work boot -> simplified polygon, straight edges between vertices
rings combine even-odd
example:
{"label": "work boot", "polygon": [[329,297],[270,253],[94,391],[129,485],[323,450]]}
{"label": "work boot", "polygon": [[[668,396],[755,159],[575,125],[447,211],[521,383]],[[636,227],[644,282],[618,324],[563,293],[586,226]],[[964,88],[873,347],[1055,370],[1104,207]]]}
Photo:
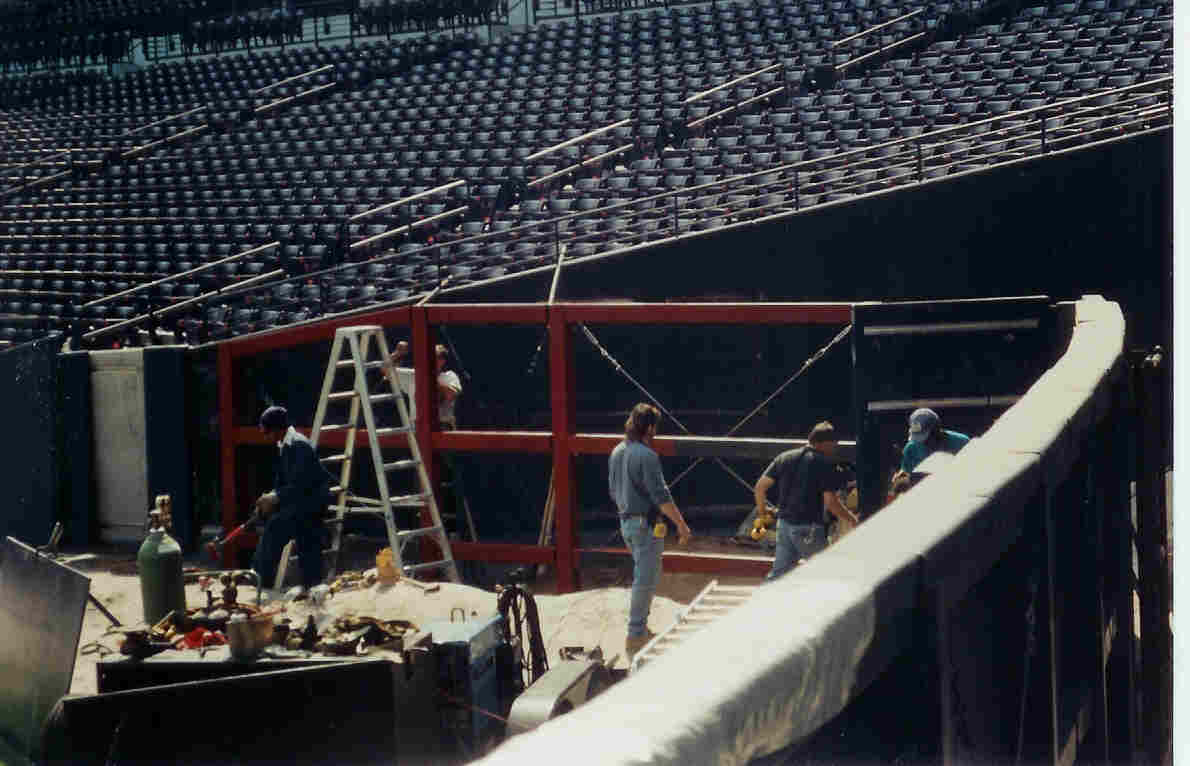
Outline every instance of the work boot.
{"label": "work boot", "polygon": [[626,654],[629,662],[631,662],[635,655],[657,635],[646,627],[646,632],[638,636],[627,636],[625,644]]}

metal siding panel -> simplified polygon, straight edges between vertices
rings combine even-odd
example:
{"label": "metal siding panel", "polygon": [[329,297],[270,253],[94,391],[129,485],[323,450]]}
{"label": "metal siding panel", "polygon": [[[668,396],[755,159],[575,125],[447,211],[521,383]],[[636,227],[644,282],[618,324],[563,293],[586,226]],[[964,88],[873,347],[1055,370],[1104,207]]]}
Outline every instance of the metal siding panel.
{"label": "metal siding panel", "polygon": [[57,702],[70,688],[90,582],[89,578],[37,553],[26,545],[9,536],[0,546],[0,632],[5,637],[0,643],[0,733],[15,747],[31,755],[39,752],[42,727],[49,713]]}

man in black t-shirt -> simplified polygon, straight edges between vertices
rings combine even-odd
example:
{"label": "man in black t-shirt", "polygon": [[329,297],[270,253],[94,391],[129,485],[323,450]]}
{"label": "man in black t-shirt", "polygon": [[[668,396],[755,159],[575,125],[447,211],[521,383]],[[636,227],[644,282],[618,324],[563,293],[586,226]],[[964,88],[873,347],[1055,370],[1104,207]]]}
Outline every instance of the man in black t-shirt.
{"label": "man in black t-shirt", "polygon": [[775,458],[762,475],[755,486],[756,513],[763,513],[767,506],[767,492],[775,483],[778,487],[777,544],[773,566],[765,580],[777,579],[801,560],[823,549],[826,544],[826,528],[823,522],[823,508],[842,520],[858,524],[858,517],[841,504],[836,494],[843,484],[843,478],[829,459],[838,447],[833,425],[825,421],[816,425],[809,434],[807,446],[782,453]]}

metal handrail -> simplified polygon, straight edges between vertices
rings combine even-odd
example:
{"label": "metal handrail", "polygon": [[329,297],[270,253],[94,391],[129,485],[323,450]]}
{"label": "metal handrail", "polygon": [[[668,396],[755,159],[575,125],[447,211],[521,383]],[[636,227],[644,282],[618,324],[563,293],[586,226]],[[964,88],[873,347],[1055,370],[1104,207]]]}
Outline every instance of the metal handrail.
{"label": "metal handrail", "polygon": [[920,8],[896,18],[878,24],[832,43],[830,47],[835,48],[844,44],[863,37],[881,30],[889,26],[916,16],[924,12],[924,9]]}
{"label": "metal handrail", "polygon": [[249,91],[249,95],[257,95],[273,88],[278,87],[292,81],[310,76],[330,69],[334,70],[334,65],[327,64],[317,68],[276,82],[251,91]]}
{"label": "metal handrail", "polygon": [[595,156],[591,157],[542,177],[529,182],[525,185],[530,188],[545,184],[555,179],[577,171],[589,165],[597,164],[634,148],[635,144],[629,143],[620,146]]}
{"label": "metal handrail", "polygon": [[136,133],[201,111],[205,110],[209,107],[205,104],[164,118],[139,127],[130,129],[114,137],[116,138],[122,138],[130,136]]}
{"label": "metal handrail", "polygon": [[[86,340],[92,340],[113,333],[130,326],[138,325],[152,317],[175,313],[185,308],[218,296],[226,291],[223,287],[215,290],[199,295],[145,314],[130,318],[111,325],[84,333],[82,337]],[[263,281],[284,274],[284,270],[278,269],[273,271],[254,276],[237,283],[236,287],[242,287],[252,283]]]}
{"label": "metal handrail", "polygon": [[466,183],[464,180],[455,180],[439,186],[387,203],[351,216],[345,219],[349,222],[354,222],[378,213],[418,199],[443,193]]}
{"label": "metal handrail", "polygon": [[757,102],[770,98],[787,89],[787,85],[782,85],[758,95],[757,95],[688,123],[687,127],[692,128],[713,120]]}
{"label": "metal handrail", "polygon": [[[1122,94],[1150,89],[1122,102],[1127,104],[1167,94],[1172,83],[1171,76],[994,116],[986,119],[903,138],[868,147],[862,147],[820,158],[796,162],[738,175],[696,186],[663,192],[591,211],[581,211],[538,221],[534,221],[496,232],[486,232],[448,243],[454,245],[510,239],[521,233],[553,226],[555,232],[560,231],[565,223],[638,206],[656,211],[659,200],[682,197],[697,199],[727,193],[735,188],[741,192],[768,193],[760,190],[780,184],[786,189],[789,184],[788,174],[792,172],[795,186],[804,171],[811,176],[844,168],[876,163],[881,167],[903,167],[906,163],[889,163],[889,157],[865,156],[868,152],[913,144],[919,147],[924,143],[946,144],[945,137],[954,136],[953,140],[982,140],[989,135],[999,135],[1011,130],[1019,130],[1020,126],[1008,126],[982,133],[973,132],[973,128],[1000,121],[1015,120],[1041,115],[1042,131],[1046,119],[1042,113]],[[276,281],[267,286],[272,287],[288,282],[308,280],[348,269],[358,269],[362,263],[350,263]],[[205,296],[226,298],[261,289],[241,282],[231,290],[216,291]],[[412,230],[416,225],[410,224],[353,244],[368,243]],[[770,205],[748,207],[744,212],[791,207],[787,201]],[[366,263],[380,263],[403,257],[400,252],[369,259]],[[741,183],[773,175],[779,176],[776,180],[739,188]],[[421,226],[430,221],[457,214],[466,208],[459,208],[416,223]],[[600,233],[572,236],[569,242],[579,242]],[[736,212],[711,217],[707,220],[740,215]],[[440,249],[443,244],[435,244],[419,252]],[[566,261],[566,265],[588,260],[584,257]],[[833,191],[825,191],[815,194],[841,193],[845,186]],[[1098,108],[1119,107],[1120,100]],[[859,156],[855,165],[847,165],[846,160]],[[1157,86],[1165,86],[1164,90],[1151,92]],[[1073,114],[1089,111],[1084,107]],[[143,315],[139,320],[144,321],[150,315]],[[820,167],[828,162],[834,167]],[[1172,101],[1165,109],[1172,108]]]}
{"label": "metal handrail", "polygon": [[399,234],[410,232],[414,229],[457,215],[467,210],[468,206],[461,206],[419,220],[357,241],[349,245],[349,250],[367,246]]}
{"label": "metal handrail", "polygon": [[104,303],[139,292],[147,288],[156,286],[197,274],[210,270],[218,266],[226,264],[258,252],[262,252],[280,246],[279,241],[275,241],[207,263],[194,268],[133,287],[83,304],[82,308],[86,308]]}
{"label": "metal handrail", "polygon": [[252,113],[259,115],[271,110],[277,109],[286,104],[338,87],[339,83],[336,81],[328,83],[308,89],[288,97],[284,97],[254,108]]}
{"label": "metal handrail", "polygon": [[712,93],[729,88],[739,83],[784,66],[783,62],[779,62],[741,76],[721,84],[695,94],[685,99],[682,103],[687,104],[704,98]]}
{"label": "metal handrail", "polygon": [[862,62],[874,56],[885,55],[889,52],[911,42],[915,41],[925,36],[928,32],[922,31],[886,46],[883,45],[878,49],[853,59],[848,60],[835,66],[836,73]]}
{"label": "metal handrail", "polygon": [[566,140],[555,145],[526,156],[521,162],[526,163],[531,162],[559,150],[582,142],[596,136],[625,125],[632,124],[635,120],[628,118],[593,130],[574,138]]}

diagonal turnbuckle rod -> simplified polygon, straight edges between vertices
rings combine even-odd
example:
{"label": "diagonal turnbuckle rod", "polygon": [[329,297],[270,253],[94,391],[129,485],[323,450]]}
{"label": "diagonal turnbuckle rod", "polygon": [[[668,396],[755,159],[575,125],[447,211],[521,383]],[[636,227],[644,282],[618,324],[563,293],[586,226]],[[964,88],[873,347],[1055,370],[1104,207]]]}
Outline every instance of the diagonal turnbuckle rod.
{"label": "diagonal turnbuckle rod", "polygon": [[[826,354],[830,349],[849,335],[852,328],[850,324],[845,327],[829,342],[813,354],[803,363],[802,367],[783,383],[726,433],[725,437],[731,437],[742,427]],[[701,457],[693,462],[676,477],[670,484],[671,489],[705,459]]]}
{"label": "diagonal turnbuckle rod", "polygon": [[[577,323],[579,327],[596,349],[613,368],[622,375],[655,405],[665,415],[671,420],[686,434],[693,435],[691,431],[658,400],[639,382],[600,344],[598,340],[585,324]],[[712,459],[741,484],[749,493],[753,492],[753,487],[721,459],[716,457]]]}

